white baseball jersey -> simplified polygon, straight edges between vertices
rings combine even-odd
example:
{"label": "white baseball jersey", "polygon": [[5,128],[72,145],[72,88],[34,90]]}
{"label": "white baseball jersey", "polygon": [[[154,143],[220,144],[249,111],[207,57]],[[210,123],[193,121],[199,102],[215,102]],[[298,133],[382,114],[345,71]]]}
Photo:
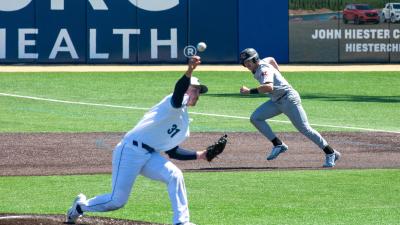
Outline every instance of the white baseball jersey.
{"label": "white baseball jersey", "polygon": [[[149,110],[132,130],[128,132],[116,147],[113,152],[112,171],[112,192],[96,196],[79,204],[81,207],[82,211],[95,212],[101,212],[115,210],[124,206],[128,201],[134,183],[138,175],[142,175],[148,178],[165,183],[168,189],[168,194],[173,212],[173,224],[186,224],[190,221],[187,197],[182,171],[163,156],[159,152],[170,150],[177,146],[189,136],[189,118],[187,110],[187,103],[190,97],[184,94],[188,86],[187,77],[183,77],[180,81],[184,84],[176,85],[181,90],[176,91],[178,101],[182,100],[182,104],[180,108],[174,108],[171,101],[173,94],[169,95]],[[155,152],[147,147],[154,148]]]}
{"label": "white baseball jersey", "polygon": [[263,59],[259,61],[259,66],[254,74],[253,74],[255,79],[261,84],[265,84],[267,82],[273,83],[273,89],[272,93],[268,93],[268,94],[271,98],[272,102],[277,100],[287,93],[290,89],[292,89],[291,85],[288,83],[278,70],[270,64],[268,63],[267,58]]}
{"label": "white baseball jersey", "polygon": [[189,117],[186,104],[189,98],[189,96],[185,94],[181,108],[174,108],[171,103],[172,94],[167,96],[159,103],[149,110],[134,128],[125,135],[124,140],[130,144],[134,140],[139,141],[148,145],[155,149],[157,151],[167,151],[181,144],[190,134],[189,127]]}

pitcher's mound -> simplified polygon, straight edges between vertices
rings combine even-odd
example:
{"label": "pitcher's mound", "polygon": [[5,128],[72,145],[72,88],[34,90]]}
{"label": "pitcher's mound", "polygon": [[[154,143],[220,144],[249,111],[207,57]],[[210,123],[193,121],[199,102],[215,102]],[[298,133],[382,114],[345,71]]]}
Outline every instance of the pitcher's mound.
{"label": "pitcher's mound", "polygon": [[[62,225],[66,224],[64,215],[0,215],[0,225]],[[161,225],[163,224],[145,222],[141,221],[132,221],[116,219],[97,217],[84,217],[78,220],[77,225]]]}

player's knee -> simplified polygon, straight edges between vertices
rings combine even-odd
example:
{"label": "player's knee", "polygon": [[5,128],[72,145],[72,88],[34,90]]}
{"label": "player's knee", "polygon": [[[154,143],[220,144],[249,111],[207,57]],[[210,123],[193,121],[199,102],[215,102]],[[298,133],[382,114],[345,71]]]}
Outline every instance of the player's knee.
{"label": "player's knee", "polygon": [[313,133],[313,129],[309,126],[302,126],[298,128],[299,132],[300,132],[305,135],[307,136],[309,134]]}
{"label": "player's knee", "polygon": [[176,169],[172,174],[173,179],[182,179],[183,178],[183,174],[181,170],[180,169]]}
{"label": "player's knee", "polygon": [[108,205],[108,210],[113,211],[111,210],[116,210],[122,208],[127,203],[129,196],[130,195],[120,195],[122,194],[115,193],[111,200],[110,201],[107,205]]}
{"label": "player's knee", "polygon": [[260,120],[257,115],[258,114],[254,114],[254,112],[250,117],[250,122],[255,125],[256,124],[260,121]]}
{"label": "player's knee", "polygon": [[182,180],[183,180],[183,174],[181,170],[177,168],[171,173],[170,178],[170,182],[178,182]]}
{"label": "player's knee", "polygon": [[119,198],[117,198],[113,199],[108,205],[108,208],[110,211],[119,209],[123,207],[124,207],[127,202],[127,200]]}

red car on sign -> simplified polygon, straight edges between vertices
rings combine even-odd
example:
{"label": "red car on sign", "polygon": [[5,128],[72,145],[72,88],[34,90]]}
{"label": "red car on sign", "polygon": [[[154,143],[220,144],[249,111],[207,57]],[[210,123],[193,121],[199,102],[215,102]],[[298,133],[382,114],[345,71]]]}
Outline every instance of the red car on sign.
{"label": "red car on sign", "polygon": [[367,4],[348,4],[343,11],[343,21],[346,25],[349,21],[353,21],[355,25],[356,24],[360,24],[366,22],[370,22],[378,24],[380,22],[380,18],[377,10],[373,9]]}

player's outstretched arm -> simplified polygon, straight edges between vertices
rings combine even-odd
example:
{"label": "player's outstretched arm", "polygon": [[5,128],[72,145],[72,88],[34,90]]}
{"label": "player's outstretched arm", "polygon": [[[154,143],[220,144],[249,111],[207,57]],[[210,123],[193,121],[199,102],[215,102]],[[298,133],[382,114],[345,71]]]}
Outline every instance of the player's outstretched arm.
{"label": "player's outstretched arm", "polygon": [[193,151],[184,149],[177,146],[174,148],[168,151],[166,151],[166,154],[168,154],[170,158],[181,160],[206,160],[210,162],[224,151],[226,145],[228,141],[227,136],[228,138],[227,134],[225,134],[219,138],[215,143],[207,147],[207,149],[203,151]]}
{"label": "player's outstretched arm", "polygon": [[188,150],[181,148],[178,146],[168,151],[166,151],[166,154],[171,158],[179,160],[202,160],[200,159],[206,160],[206,150],[202,151],[196,151]]}
{"label": "player's outstretched arm", "polygon": [[259,86],[251,89],[245,86],[242,86],[240,90],[240,93],[244,95],[252,94],[269,93],[273,91],[273,84],[271,83],[266,83],[264,84]]}
{"label": "player's outstretched arm", "polygon": [[200,57],[198,56],[194,56],[189,60],[188,64],[188,68],[184,75],[178,80],[175,86],[171,101],[172,106],[175,108],[179,108],[182,106],[182,102],[185,94],[190,84],[190,81],[192,73],[201,62]]}
{"label": "player's outstretched arm", "polygon": [[190,78],[192,74],[192,73],[197,67],[201,62],[201,60],[200,56],[194,56],[191,58],[190,59],[188,63],[188,68],[185,74],[186,76]]}

